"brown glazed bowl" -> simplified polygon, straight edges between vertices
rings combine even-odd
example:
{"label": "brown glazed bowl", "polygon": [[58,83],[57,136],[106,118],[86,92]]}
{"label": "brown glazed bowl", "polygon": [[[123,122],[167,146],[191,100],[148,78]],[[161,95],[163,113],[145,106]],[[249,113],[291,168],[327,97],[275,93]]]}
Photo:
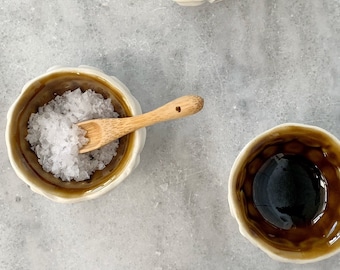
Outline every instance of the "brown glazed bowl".
{"label": "brown glazed bowl", "polygon": [[[237,220],[241,234],[275,260],[296,263],[306,263],[318,261],[332,256],[340,251],[340,141],[330,133],[318,127],[292,123],[287,123],[268,130],[254,138],[245,146],[236,159],[231,170],[229,181],[228,199],[231,213]],[[323,175],[322,181],[327,180],[322,184],[325,194],[321,199],[325,203],[321,212],[314,216],[309,225],[302,227],[294,226],[287,230],[275,226],[263,217],[257,208],[254,199],[253,187],[255,175],[261,167],[261,163],[277,153],[292,155],[301,154],[316,165]],[[301,192],[298,196],[302,196]]]}
{"label": "brown glazed bowl", "polygon": [[39,107],[54,99],[55,95],[61,95],[66,91],[79,88],[83,90],[91,89],[107,98],[111,98],[114,107],[121,117],[134,116],[142,113],[139,103],[131,94],[127,87],[116,78],[105,74],[96,68],[85,66],[73,67],[52,67],[44,74],[30,81],[24,86],[20,95],[8,111],[6,133],[6,143],[11,164],[17,175],[34,191],[54,201],[66,203],[82,201],[95,198],[111,190],[126,178],[139,164],[140,154],[144,146],[146,134],[145,128],[138,130],[120,139],[117,154],[103,170],[95,172],[89,180],[78,182],[74,181],[64,182],[43,170],[29,144],[26,140],[28,121],[31,114],[36,112]]}

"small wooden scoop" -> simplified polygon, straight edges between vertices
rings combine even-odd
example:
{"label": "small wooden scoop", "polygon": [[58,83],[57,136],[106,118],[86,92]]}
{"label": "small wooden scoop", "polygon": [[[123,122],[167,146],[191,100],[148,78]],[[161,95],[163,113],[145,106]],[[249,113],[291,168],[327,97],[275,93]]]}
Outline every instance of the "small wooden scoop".
{"label": "small wooden scoop", "polygon": [[204,100],[198,96],[183,96],[172,101],[154,110],[144,114],[131,117],[102,119],[95,119],[82,122],[77,124],[81,128],[87,131],[86,136],[90,141],[80,149],[78,153],[85,153],[99,148],[138,129],[152,125],[161,122],[177,119],[191,115],[192,115],[198,112],[203,108]]}

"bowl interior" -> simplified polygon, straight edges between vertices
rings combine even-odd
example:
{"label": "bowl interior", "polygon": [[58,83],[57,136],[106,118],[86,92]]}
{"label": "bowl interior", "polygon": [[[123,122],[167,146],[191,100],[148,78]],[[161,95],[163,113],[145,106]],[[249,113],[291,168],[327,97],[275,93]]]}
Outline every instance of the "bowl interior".
{"label": "bowl interior", "polygon": [[16,104],[10,119],[9,128],[10,148],[17,167],[27,182],[42,190],[47,193],[66,198],[78,197],[85,193],[92,192],[98,188],[108,185],[114,181],[121,174],[125,167],[131,156],[134,145],[135,133],[122,137],[119,141],[119,146],[117,150],[117,154],[107,166],[103,170],[99,170],[94,173],[89,180],[78,182],[74,181],[64,182],[43,170],[34,152],[30,149],[30,145],[25,138],[27,135],[27,125],[31,114],[37,112],[37,109],[53,99],[57,95],[61,95],[67,91],[79,88],[83,91],[91,89],[98,93],[102,94],[105,98],[110,98],[114,107],[115,111],[119,113],[119,117],[123,117],[132,116],[132,111],[130,105],[126,103],[125,99],[122,93],[108,81],[96,75],[84,72],[58,71],[43,76],[28,87],[20,97]]}
{"label": "bowl interior", "polygon": [[[272,130],[256,138],[243,150],[234,166],[233,174],[231,176],[231,191],[232,204],[235,208],[235,213],[242,230],[260,246],[279,256],[295,259],[307,260],[326,255],[336,251],[340,248],[340,215],[339,208],[340,180],[340,147],[339,142],[336,138],[324,131],[313,127],[292,125],[294,126],[283,126]],[[260,153],[262,159],[267,159],[277,153],[277,144],[283,144],[285,154],[300,154],[300,143],[305,145],[310,150],[305,153],[306,157],[317,165],[327,180],[327,190],[326,207],[322,215],[319,216],[311,226],[286,230],[280,229],[263,219],[255,205],[252,192],[253,188],[253,181],[256,173],[262,164],[258,159]],[[320,148],[320,152],[315,150]]]}

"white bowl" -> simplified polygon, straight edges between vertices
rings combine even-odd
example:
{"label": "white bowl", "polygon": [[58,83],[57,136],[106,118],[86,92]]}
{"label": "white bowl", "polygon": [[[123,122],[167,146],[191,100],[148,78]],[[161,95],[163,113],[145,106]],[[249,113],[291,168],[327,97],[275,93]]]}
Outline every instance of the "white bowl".
{"label": "white bowl", "polygon": [[77,181],[64,182],[43,170],[25,138],[27,134],[27,125],[30,114],[36,112],[38,108],[54,98],[56,93],[60,95],[69,90],[80,88],[84,90],[91,89],[112,100],[115,109],[122,117],[138,115],[142,113],[140,105],[125,85],[116,78],[105,74],[98,69],[89,66],[69,67],[56,66],[51,68],[45,73],[26,83],[19,96],[10,108],[7,115],[6,142],[10,162],[18,177],[28,184],[33,191],[55,201],[63,203],[72,203],[96,198],[110,191],[125,179],[138,166],[140,159],[140,154],[144,146],[147,131],[143,128],[121,138],[116,155],[104,170],[95,172],[88,181],[75,182]]}
{"label": "white bowl", "polygon": [[211,3],[223,1],[221,0],[172,0],[178,3],[179,5],[184,6],[198,6],[203,4],[207,2]]}
{"label": "white bowl", "polygon": [[[322,260],[340,252],[340,219],[339,202],[340,180],[340,142],[336,137],[325,130],[318,127],[294,123],[287,123],[275,127],[266,131],[252,139],[240,152],[233,165],[229,177],[228,198],[231,214],[236,218],[241,234],[253,244],[262,250],[275,260],[294,263],[309,263]],[[320,169],[327,182],[326,207],[321,215],[314,219],[310,226],[304,227],[295,227],[289,231],[275,226],[262,217],[255,205],[252,195],[254,176],[258,171],[263,161],[277,153],[281,151],[285,154],[301,154],[301,151]],[[295,146],[302,144],[305,146],[302,150]]]}

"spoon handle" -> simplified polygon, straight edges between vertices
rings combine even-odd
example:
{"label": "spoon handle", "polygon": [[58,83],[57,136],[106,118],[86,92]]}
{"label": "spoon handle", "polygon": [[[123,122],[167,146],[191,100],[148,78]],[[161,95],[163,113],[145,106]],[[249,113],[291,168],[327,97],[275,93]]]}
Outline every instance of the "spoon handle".
{"label": "spoon handle", "polygon": [[192,115],[200,111],[203,107],[204,101],[202,97],[189,95],[187,96],[183,96],[172,101],[154,110],[131,118],[136,129],[149,126],[157,123],[181,118]]}
{"label": "spoon handle", "polygon": [[117,118],[102,119],[88,120],[78,124],[78,126],[86,130],[89,141],[79,152],[84,153],[91,151],[132,132],[143,127],[146,127],[161,122],[182,118],[196,113],[203,108],[204,100],[198,96],[182,96],[154,110],[147,113],[131,117]]}

